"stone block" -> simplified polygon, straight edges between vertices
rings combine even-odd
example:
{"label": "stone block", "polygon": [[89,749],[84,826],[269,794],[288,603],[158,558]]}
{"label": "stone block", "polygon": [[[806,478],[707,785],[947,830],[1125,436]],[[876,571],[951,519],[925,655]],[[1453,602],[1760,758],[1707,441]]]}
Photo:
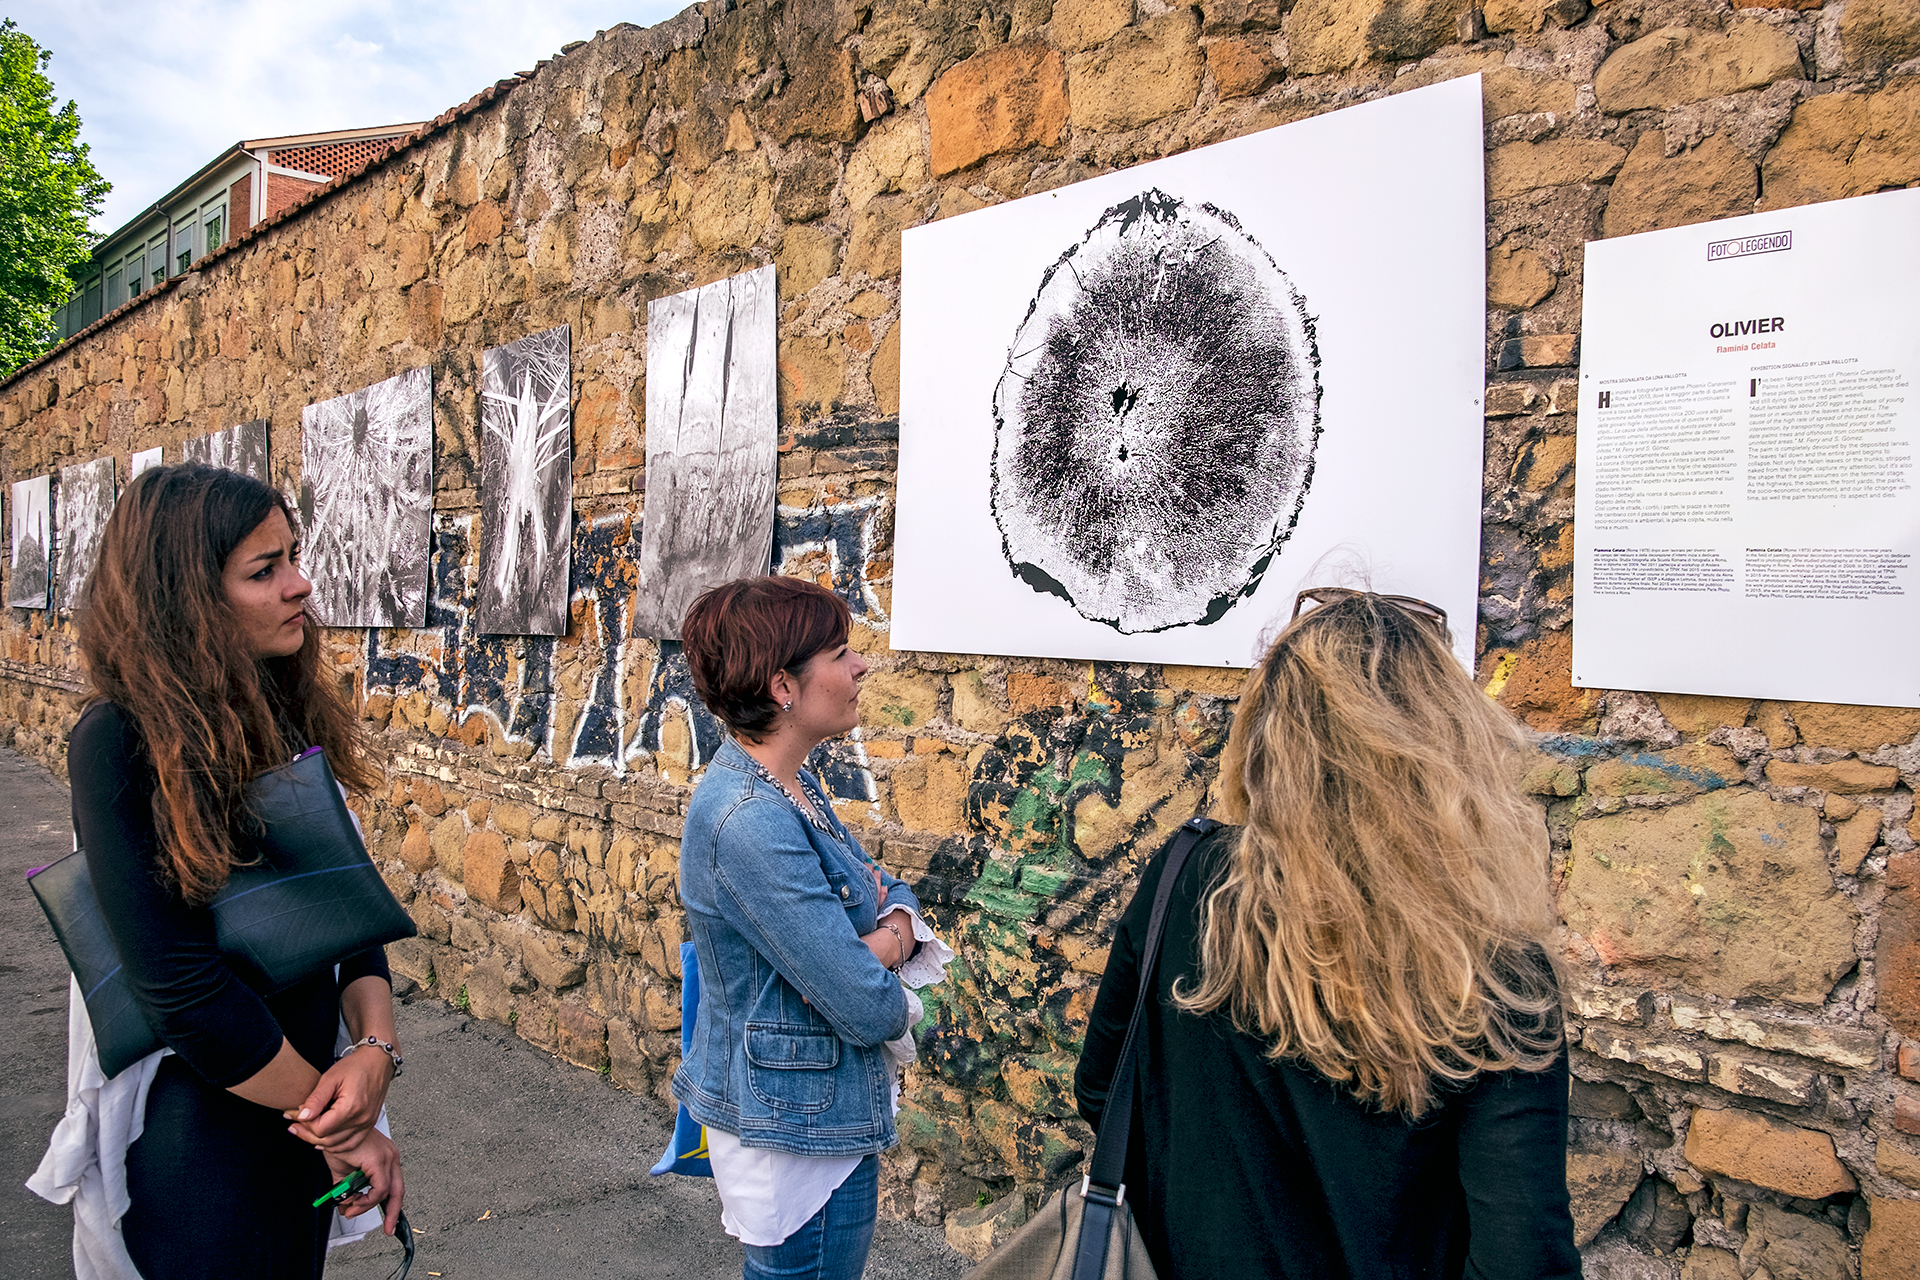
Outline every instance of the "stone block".
{"label": "stone block", "polygon": [[1135,0],[1054,0],[1047,34],[1052,45],[1067,53],[1078,53],[1102,44],[1133,22],[1135,11]]}
{"label": "stone block", "polygon": [[1650,129],[1641,135],[1613,182],[1603,222],[1603,234],[1610,237],[1684,225],[1752,212],[1758,192],[1758,169],[1725,135],[1712,134],[1692,149],[1666,157],[1664,133]]}
{"label": "stone block", "polygon": [[1920,1190],[1920,1150],[1882,1138],[1876,1143],[1875,1158],[1875,1167],[1882,1176],[1894,1179],[1910,1187]]}
{"label": "stone block", "polygon": [[875,199],[855,215],[843,268],[843,276],[863,275],[875,279],[896,278],[901,267],[900,235],[903,228],[917,224],[924,214],[924,203],[916,197],[891,196]]}
{"label": "stone block", "polygon": [[1046,1124],[1025,1116],[1008,1105],[989,1100],[974,1103],[972,1120],[975,1137],[1000,1159],[1019,1181],[1030,1183],[1048,1183],[1081,1157],[1082,1148],[1072,1136],[1058,1126]]}
{"label": "stone block", "polygon": [[1576,107],[1577,88],[1571,81],[1542,72],[1501,65],[1483,72],[1482,84],[1484,118],[1490,121],[1510,116],[1549,113],[1562,116],[1571,114]]}
{"label": "stone block", "polygon": [[391,971],[424,987],[434,985],[434,947],[425,938],[407,938],[386,945],[385,951]]}
{"label": "stone block", "polygon": [[756,154],[745,157],[729,157],[717,162],[695,181],[688,225],[696,246],[704,250],[750,248],[759,242],[773,210],[772,168],[764,156]]}
{"label": "stone block", "polygon": [[1849,1249],[1846,1236],[1832,1225],[1767,1204],[1754,1204],[1749,1211],[1746,1226],[1747,1238],[1739,1253],[1741,1268],[1750,1274],[1762,1268],[1775,1280],[1827,1280],[1848,1275]]}
{"label": "stone block", "polygon": [[1030,1218],[1024,1194],[1015,1192],[978,1207],[961,1209],[945,1216],[944,1233],[949,1247],[976,1262],[981,1261],[1011,1238]]}
{"label": "stone block", "polygon": [[1655,1036],[1625,1032],[1609,1027],[1587,1026],[1581,1041],[1581,1047],[1596,1056],[1640,1066],[1682,1081],[1701,1082],[1707,1079],[1707,1056],[1691,1045],[1663,1041]]}
{"label": "stone block", "polygon": [[1191,107],[1197,97],[1206,63],[1197,42],[1199,21],[1195,9],[1182,7],[1165,12],[1123,32],[1098,49],[1073,55],[1067,62],[1069,110],[1074,127],[1097,132],[1118,132],[1137,128]]}
{"label": "stone block", "polygon": [[505,1025],[510,1023],[514,1006],[507,961],[496,954],[480,958],[466,975],[464,984],[467,994],[469,1010],[474,1016]]}
{"label": "stone block", "polygon": [[838,166],[827,156],[815,151],[796,148],[798,155],[790,157],[775,183],[774,208],[781,218],[790,224],[805,223],[822,216],[830,210],[833,191],[840,178]]}
{"label": "stone block", "polygon": [[1832,1140],[1827,1134],[1794,1126],[1764,1116],[1727,1109],[1695,1108],[1685,1147],[1686,1160],[1701,1171],[1743,1181],[1791,1196],[1815,1200],[1857,1188],[1857,1182],[1836,1157]]}
{"label": "stone block", "polygon": [[469,836],[463,849],[464,879],[469,895],[492,909],[505,913],[517,911],[521,905],[520,876],[506,841],[496,832],[480,829]]}
{"label": "stone block", "polygon": [[1549,631],[1504,654],[1489,655],[1489,669],[1482,677],[1486,692],[1530,727],[1541,732],[1574,731],[1591,727],[1599,706],[1597,691],[1573,687],[1570,680],[1572,645],[1571,627]]}
{"label": "stone block", "polygon": [[1788,708],[1800,730],[1802,738],[1809,745],[1854,752],[1874,752],[1886,746],[1908,744],[1920,733],[1920,708],[1875,707],[1822,703],[1794,702]]}
{"label": "stone block", "polygon": [[1630,1198],[1642,1179],[1644,1168],[1641,1158],[1634,1151],[1614,1149],[1591,1149],[1576,1145],[1567,1152],[1567,1181],[1573,1209],[1576,1243],[1582,1247],[1590,1243]]}
{"label": "stone block", "polygon": [[[830,413],[843,399],[845,370],[844,344],[838,335],[817,336],[787,331],[779,337],[777,358],[779,410],[782,421],[801,420]],[[684,722],[674,717],[662,731],[663,755],[684,765],[692,741],[684,736]],[[676,749],[667,736],[676,732],[682,735]]]}
{"label": "stone block", "polygon": [[1743,788],[1708,794],[1687,804],[1655,810],[1631,810],[1575,823],[1571,864],[1560,905],[1569,927],[1583,935],[1606,963],[1626,970],[1680,980],[1692,988],[1729,998],[1767,996],[1809,1005],[1821,1002],[1841,973],[1853,967],[1857,909],[1833,885],[1819,841],[1817,814]]}
{"label": "stone block", "polygon": [[1342,71],[1367,61],[1397,61],[1422,57],[1452,40],[1460,6],[1447,0],[1299,0],[1292,10],[1287,25],[1291,54],[1291,70],[1299,76]]}
{"label": "stone block", "polygon": [[1906,1040],[1899,1047],[1896,1058],[1896,1069],[1899,1075],[1909,1080],[1920,1080],[1920,1041]]}
{"label": "stone block", "polygon": [[435,864],[431,828],[426,822],[413,822],[408,824],[407,833],[400,846],[399,857],[413,874],[423,874]]}
{"label": "stone block", "polygon": [[1642,1112],[1630,1093],[1621,1085],[1605,1082],[1591,1082],[1573,1078],[1570,1083],[1569,1114],[1579,1118],[1626,1121],[1630,1122],[1638,1119]]}
{"label": "stone block", "polygon": [[618,1019],[609,1023],[607,1029],[607,1049],[612,1081],[619,1087],[635,1093],[646,1094],[653,1086],[653,1064],[644,1051],[630,1024]]}
{"label": "stone block", "polygon": [[1068,117],[1067,80],[1062,54],[1041,42],[1028,41],[998,46],[952,67],[933,84],[926,97],[932,173],[939,176],[962,170],[988,157],[1056,143]]}
{"label": "stone block", "polygon": [[1860,1028],[1815,1022],[1795,1022],[1702,1003],[1678,993],[1669,996],[1668,1013],[1676,1029],[1699,1032],[1715,1039],[1743,1043],[1756,1048],[1817,1059],[1850,1070],[1871,1070],[1879,1064],[1882,1040],[1879,1033]]}
{"label": "stone block", "polygon": [[1891,790],[1899,781],[1899,771],[1891,766],[1871,765],[1859,760],[1845,759],[1826,764],[1803,764],[1779,760],[1769,762],[1764,773],[1769,783],[1784,788],[1807,787],[1830,793],[1859,794]]}
{"label": "stone block", "polygon": [[1849,69],[1871,73],[1882,72],[1920,55],[1920,9],[1907,0],[1849,0],[1840,16],[1838,28],[1842,53]]}
{"label": "stone block", "polygon": [[1870,1198],[1871,1225],[1862,1243],[1860,1259],[1860,1280],[1912,1280],[1916,1258],[1920,1260],[1920,1200],[1874,1196]]}
{"label": "stone block", "polygon": [[1744,768],[1725,747],[1698,742],[1663,752],[1635,752],[1590,766],[1586,772],[1586,789],[1593,795],[1685,797],[1719,790],[1743,780]]}
{"label": "stone block", "polygon": [[1753,699],[1698,695],[1654,694],[1654,699],[1664,718],[1677,730],[1685,734],[1705,735],[1722,726],[1743,727],[1753,707]]}
{"label": "stone block", "polygon": [[1763,87],[1776,81],[1801,79],[1803,73],[1797,44],[1789,32],[1757,20],[1734,21],[1723,34],[1682,27],[1665,27],[1613,51],[1594,77],[1594,89],[1601,109],[1613,115],[1644,108],[1668,109],[1674,106]]}
{"label": "stone block", "polygon": [[928,155],[922,143],[919,121],[911,115],[873,126],[849,159],[844,180],[847,199],[852,207],[860,208],[876,196],[891,191],[913,191],[927,182]]}
{"label": "stone block", "polygon": [[803,136],[831,142],[854,142],[861,122],[851,54],[845,49],[829,47],[825,33],[819,33],[821,38],[807,42],[787,64],[791,78],[781,93],[769,102],[761,122],[772,137],[783,145]]}
{"label": "stone block", "polygon": [[1810,1106],[1815,1100],[1819,1085],[1819,1074],[1808,1069],[1717,1053],[1709,1059],[1707,1078],[1709,1083],[1730,1093],[1798,1106]]}
{"label": "stone block", "polygon": [[1489,252],[1487,269],[1488,299],[1493,305],[1520,308],[1531,307],[1551,294],[1558,280],[1537,250],[1503,242]]}
{"label": "stone block", "polygon": [[1739,1262],[1735,1254],[1727,1250],[1696,1243],[1691,1249],[1680,1270],[1680,1280],[1742,1280]]}
{"label": "stone block", "polygon": [[1882,828],[1882,814],[1878,808],[1866,807],[1836,824],[1835,851],[1835,869],[1842,874],[1851,875],[1856,874],[1865,859],[1880,839]]}
{"label": "stone block", "polygon": [[1073,840],[1082,857],[1098,862],[1130,847],[1142,856],[1151,853],[1181,824],[1198,811],[1205,795],[1205,783],[1196,775],[1185,752],[1168,740],[1129,752],[1121,761],[1121,786],[1116,804],[1097,791],[1090,791],[1081,798],[1073,810]]}
{"label": "stone block", "polygon": [[965,764],[950,755],[928,758],[913,758],[895,768],[889,779],[896,817],[910,831],[952,831],[964,829],[967,786]]}
{"label": "stone block", "polygon": [[1643,1180],[1620,1214],[1620,1224],[1627,1236],[1653,1249],[1657,1257],[1673,1251],[1687,1235],[1692,1225],[1692,1218],[1684,1198],[1673,1184],[1659,1177],[1649,1177]]}
{"label": "stone block", "polygon": [[582,958],[565,952],[560,938],[531,933],[522,939],[522,960],[529,973],[543,987],[553,991],[560,991],[580,984],[586,978],[586,965]]}
{"label": "stone block", "polygon": [[1013,1104],[1027,1114],[1055,1118],[1069,1118],[1078,1114],[1073,1089],[1073,1076],[1078,1060],[1070,1055],[1054,1053],[1041,1055],[1013,1055],[1002,1063],[1001,1076]]}
{"label": "stone block", "polygon": [[519,805],[499,803],[493,806],[490,812],[491,821],[501,832],[510,837],[523,840],[531,837],[531,819],[527,810]]}
{"label": "stone block", "polygon": [[446,914],[422,896],[409,905],[409,913],[423,938],[440,943],[448,943],[451,938],[450,922]]}
{"label": "stone block", "polygon": [[1273,82],[1282,70],[1273,52],[1273,40],[1265,35],[1217,40],[1205,48],[1207,70],[1213,77],[1219,99],[1225,100],[1256,95]]}
{"label": "stone block", "polygon": [[897,322],[889,330],[876,349],[869,368],[869,381],[874,393],[876,407],[881,414],[897,417],[900,407],[900,362],[901,328]]}
{"label": "stone block", "polygon": [[1845,92],[1822,95],[1801,103],[1762,164],[1762,209],[1782,209],[1819,201],[1851,197],[1920,180],[1920,84],[1898,80],[1894,86],[1869,95]]}
{"label": "stone block", "polygon": [[1556,139],[1537,142],[1515,141],[1496,147],[1488,159],[1488,198],[1500,201],[1548,187],[1598,182],[1614,175],[1629,154],[1623,148],[1597,140]]}
{"label": "stone block", "polygon": [[463,849],[469,832],[464,814],[456,811],[449,813],[433,826],[431,840],[434,858],[443,874],[456,881],[463,879]]}
{"label": "stone block", "polygon": [[486,950],[489,946],[489,939],[485,929],[478,922],[467,916],[453,916],[450,922],[450,944],[459,950],[470,952]]}
{"label": "stone block", "polygon": [[808,292],[838,271],[840,238],[828,228],[809,225],[793,225],[786,229],[779,252],[775,256],[780,287],[785,296],[796,296]]}
{"label": "stone block", "polygon": [[1899,1132],[1912,1135],[1920,1135],[1920,1099],[1904,1094],[1896,1094],[1894,1098],[1893,1115],[1893,1127]]}
{"label": "stone block", "polygon": [[996,734],[1005,724],[1008,715],[996,705],[985,685],[981,673],[975,669],[954,674],[949,679],[952,692],[951,720],[961,728],[971,733]]}
{"label": "stone block", "polygon": [[583,1006],[568,1002],[561,1002],[554,1008],[556,1050],[563,1059],[591,1070],[600,1070],[607,1060],[607,1023]]}
{"label": "stone block", "polygon": [[872,673],[863,681],[860,703],[862,725],[880,731],[922,728],[936,718],[944,682],[939,674],[908,669]]}

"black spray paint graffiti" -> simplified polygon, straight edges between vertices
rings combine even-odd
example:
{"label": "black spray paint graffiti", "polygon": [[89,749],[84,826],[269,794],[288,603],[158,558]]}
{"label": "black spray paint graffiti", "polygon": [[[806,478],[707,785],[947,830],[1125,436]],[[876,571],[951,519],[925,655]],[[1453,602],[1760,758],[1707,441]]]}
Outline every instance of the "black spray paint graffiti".
{"label": "black spray paint graffiti", "polygon": [[1297,522],[1311,479],[1320,426],[1317,342],[1304,301],[1264,248],[1227,211],[1149,190],[1110,209],[1046,271],[1014,340],[995,392],[992,507],[1010,569],[1036,590],[1062,597],[1083,616],[1126,634],[1213,623],[1253,590]]}
{"label": "black spray paint graffiti", "polygon": [[[586,696],[567,743],[554,747],[554,637],[490,636],[476,632],[473,516],[439,517],[435,523],[427,632],[367,631],[365,681],[367,692],[403,696],[419,689],[449,709],[456,725],[482,714],[511,741],[534,744],[537,753],[566,766],[602,765],[619,772],[663,749],[669,725],[678,720],[691,747],[693,769],[703,766],[719,747],[724,732],[696,696],[684,652],[677,642],[634,641],[629,633],[639,540],[625,512],[576,522],[572,530],[570,598],[576,606],[575,627],[586,627],[593,668]],[[774,537],[780,571],[801,567],[807,554],[826,555],[834,587],[862,622],[877,622],[882,614],[864,579],[878,499],[825,508],[779,508]],[[835,798],[870,803],[878,794],[857,741],[837,741],[819,747],[809,761]],[[631,661],[649,662],[650,674],[638,705],[629,707],[621,695]]]}

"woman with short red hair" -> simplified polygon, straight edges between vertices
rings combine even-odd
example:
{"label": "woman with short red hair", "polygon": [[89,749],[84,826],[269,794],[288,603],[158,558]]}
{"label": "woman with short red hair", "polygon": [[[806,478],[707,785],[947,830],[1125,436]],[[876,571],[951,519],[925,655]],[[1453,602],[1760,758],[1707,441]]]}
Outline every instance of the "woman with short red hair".
{"label": "woman with short red hair", "polygon": [[673,1094],[703,1126],[727,1231],[746,1245],[744,1276],[851,1280],[863,1271],[877,1211],[877,1154],[897,1143],[892,1116],[894,1069],[884,1046],[910,1031],[910,999],[895,974],[931,936],[909,888],[874,864],[834,813],[820,782],[802,766],[813,748],[856,727],[865,660],[848,646],[850,615],[840,598],[804,579],[770,576],[733,581],[702,594],[684,620],[682,636],[697,692],[731,732],[707,767],[686,816],[680,863],[681,892],[702,978],[701,1002],[687,1055],[672,1081]]}

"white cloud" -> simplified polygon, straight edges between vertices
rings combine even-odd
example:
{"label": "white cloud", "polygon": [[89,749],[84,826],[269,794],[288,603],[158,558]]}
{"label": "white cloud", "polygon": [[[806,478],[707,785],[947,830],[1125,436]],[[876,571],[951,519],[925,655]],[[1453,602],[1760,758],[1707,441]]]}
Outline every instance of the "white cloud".
{"label": "white cloud", "polygon": [[552,55],[563,45],[624,21],[647,26],[685,8],[684,0],[470,0],[457,4],[442,0],[178,0],[161,8],[131,0],[16,0],[9,8],[21,29],[54,54],[49,72],[60,100],[76,100],[94,165],[115,185],[94,228],[104,233],[121,226],[239,139],[428,120],[496,81]]}

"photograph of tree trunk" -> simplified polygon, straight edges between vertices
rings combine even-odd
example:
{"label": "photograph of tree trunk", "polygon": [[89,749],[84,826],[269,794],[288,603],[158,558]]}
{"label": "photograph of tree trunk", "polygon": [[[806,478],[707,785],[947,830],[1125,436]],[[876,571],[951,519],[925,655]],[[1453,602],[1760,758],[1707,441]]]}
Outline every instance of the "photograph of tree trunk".
{"label": "photograph of tree trunk", "polygon": [[12,554],[7,603],[12,607],[43,609],[48,607],[51,578],[49,563],[49,541],[51,529],[51,475],[43,475],[11,485],[11,532]]}
{"label": "photograph of tree trunk", "polygon": [[1253,590],[1298,520],[1312,476],[1313,450],[1319,436],[1319,357],[1305,302],[1269,255],[1228,212],[1150,189],[1113,206],[1048,268],[1016,335],[994,397],[995,440],[992,503],[1009,566],[1028,586],[1066,599],[1082,616],[1126,634],[1213,623]]}
{"label": "photograph of tree trunk", "polygon": [[695,598],[711,586],[744,575],[769,572],[777,456],[776,345],[777,301],[774,267],[767,266],[648,304],[646,404],[646,502],[640,561],[641,584],[634,601],[634,635],[678,638],[681,619]]}
{"label": "photograph of tree trunk", "polygon": [[116,497],[116,460],[110,455],[90,462],[63,468],[60,474],[59,546],[59,570],[55,604],[61,612],[70,612],[77,606],[95,561],[99,542]]}
{"label": "photograph of tree trunk", "polygon": [[268,420],[260,419],[184,441],[182,445],[182,462],[194,462],[235,471],[269,484]]}
{"label": "photograph of tree trunk", "polygon": [[432,420],[430,370],[421,368],[303,409],[301,510],[304,535],[304,568],[314,584],[313,613],[323,626],[425,626],[430,533]]}
{"label": "photograph of tree trunk", "polygon": [[565,635],[567,629],[572,497],[571,390],[570,326],[562,325],[483,352],[480,416],[480,578],[477,604],[479,631],[492,634]]}

